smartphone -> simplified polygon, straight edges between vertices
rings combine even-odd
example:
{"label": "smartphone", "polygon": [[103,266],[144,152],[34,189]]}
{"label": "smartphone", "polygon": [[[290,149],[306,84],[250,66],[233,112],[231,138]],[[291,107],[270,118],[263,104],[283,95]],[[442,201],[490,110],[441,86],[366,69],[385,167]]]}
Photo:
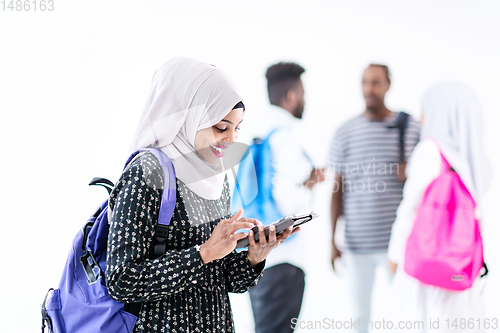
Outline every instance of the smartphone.
{"label": "smartphone", "polygon": [[[276,229],[276,234],[279,235],[283,233],[288,227],[293,226],[292,232],[299,226],[314,219],[318,217],[318,214],[314,212],[311,212],[307,214],[297,214],[286,216],[275,222],[266,226],[265,231],[266,239],[268,239],[269,233],[269,226],[274,225]],[[248,235],[247,237],[238,241],[236,248],[243,248],[249,245]],[[259,235],[258,226],[256,226],[251,229],[253,232],[255,241],[259,243]]]}

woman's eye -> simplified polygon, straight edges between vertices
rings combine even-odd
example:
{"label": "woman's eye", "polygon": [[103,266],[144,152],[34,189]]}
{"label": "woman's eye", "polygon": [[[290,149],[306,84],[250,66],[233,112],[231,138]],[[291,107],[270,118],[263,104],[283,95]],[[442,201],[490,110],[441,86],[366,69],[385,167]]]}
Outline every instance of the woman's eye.
{"label": "woman's eye", "polygon": [[217,131],[222,132],[226,131],[226,128],[220,128],[216,126],[213,127],[217,130]]}

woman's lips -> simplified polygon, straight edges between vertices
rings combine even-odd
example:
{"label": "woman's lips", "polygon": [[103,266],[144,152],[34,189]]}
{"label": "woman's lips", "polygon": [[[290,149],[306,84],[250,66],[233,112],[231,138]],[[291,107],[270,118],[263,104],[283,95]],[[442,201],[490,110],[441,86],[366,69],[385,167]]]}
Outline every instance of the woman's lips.
{"label": "woman's lips", "polygon": [[223,157],[224,156],[224,152],[223,154],[222,149],[226,149],[228,147],[224,146],[219,146],[211,145],[212,152],[219,158]]}

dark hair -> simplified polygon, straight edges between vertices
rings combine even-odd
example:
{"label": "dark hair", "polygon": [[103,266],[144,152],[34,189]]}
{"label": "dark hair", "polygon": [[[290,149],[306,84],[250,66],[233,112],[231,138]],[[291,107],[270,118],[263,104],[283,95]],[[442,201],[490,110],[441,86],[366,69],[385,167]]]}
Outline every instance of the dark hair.
{"label": "dark hair", "polygon": [[386,78],[389,84],[391,83],[391,74],[389,69],[388,66],[380,64],[371,64],[367,67],[372,67],[374,66],[382,68],[386,75]]}
{"label": "dark hair", "polygon": [[235,110],[233,109],[243,108],[244,111],[245,109],[245,107],[242,101],[239,102],[231,109]]}
{"label": "dark hair", "polygon": [[266,74],[268,91],[270,103],[274,105],[279,105],[283,97],[287,94],[289,90],[295,86],[300,79],[301,74],[305,73],[305,69],[299,65],[295,63],[287,62],[280,62],[280,63],[270,66],[267,70]]}

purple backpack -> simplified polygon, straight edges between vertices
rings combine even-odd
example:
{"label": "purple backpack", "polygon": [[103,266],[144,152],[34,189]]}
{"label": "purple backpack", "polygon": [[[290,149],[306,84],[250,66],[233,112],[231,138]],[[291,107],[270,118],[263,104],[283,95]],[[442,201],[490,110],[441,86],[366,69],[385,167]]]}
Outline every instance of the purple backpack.
{"label": "purple backpack", "polygon": [[[87,221],[83,228],[75,237],[60,281],[58,289],[50,289],[42,305],[42,333],[47,326],[49,333],[129,333],[133,331],[141,303],[129,304],[120,303],[110,298],[106,287],[105,276],[107,243],[109,227],[108,220],[108,200],[106,200]],[[153,258],[161,256],[165,251],[167,226],[169,225],[176,203],[176,179],[173,164],[165,154],[157,149],[146,148],[138,151],[131,155],[125,165],[124,170],[139,152],[148,151],[154,154],[161,164],[164,178],[164,185],[158,221],[156,228],[153,254]],[[113,183],[108,180],[100,178],[96,178],[88,185],[102,185],[111,193]]]}
{"label": "purple backpack", "polygon": [[486,268],[483,276],[487,274],[487,268],[483,260],[483,244],[478,220],[475,215],[476,203],[466,186],[441,153],[442,164],[440,174],[428,187],[419,206],[411,233],[407,241],[404,265],[404,270],[411,276],[426,284],[450,290],[460,291],[470,288],[479,274],[482,267]]}

